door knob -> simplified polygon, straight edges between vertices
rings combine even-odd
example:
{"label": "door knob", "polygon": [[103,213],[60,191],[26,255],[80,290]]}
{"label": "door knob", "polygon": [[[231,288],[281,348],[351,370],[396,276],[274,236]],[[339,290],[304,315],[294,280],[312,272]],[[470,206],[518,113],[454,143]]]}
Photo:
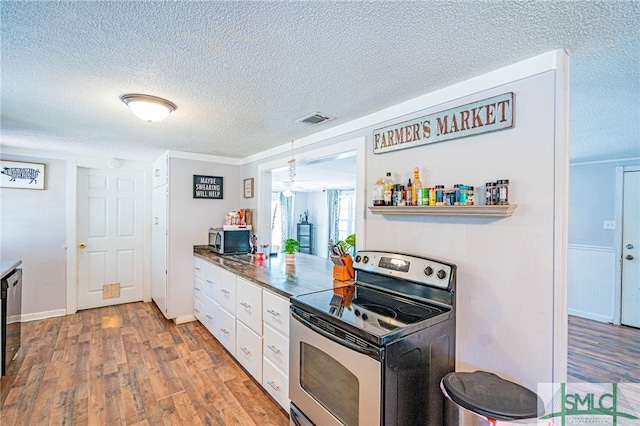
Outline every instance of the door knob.
{"label": "door knob", "polygon": [[634,258],[633,256],[629,254],[629,256],[628,254],[625,258],[628,260],[632,260]]}
{"label": "door knob", "polygon": [[633,244],[627,244],[626,247],[628,249],[632,249],[634,248]]}
{"label": "door knob", "polygon": [[85,243],[81,243],[80,245],[79,243],[79,248],[82,249],[86,248],[86,244]]}

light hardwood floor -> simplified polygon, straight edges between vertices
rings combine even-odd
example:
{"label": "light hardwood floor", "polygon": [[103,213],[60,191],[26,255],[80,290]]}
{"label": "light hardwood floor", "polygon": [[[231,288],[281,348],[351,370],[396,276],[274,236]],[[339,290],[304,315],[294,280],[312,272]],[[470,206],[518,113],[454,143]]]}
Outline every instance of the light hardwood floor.
{"label": "light hardwood floor", "polygon": [[74,315],[22,323],[22,345],[17,357],[1,381],[0,422],[1,426],[18,425],[289,425],[288,415],[245,372],[199,322],[177,325],[165,319],[154,304],[141,302],[78,312]]}
{"label": "light hardwood floor", "polygon": [[572,316],[570,316],[568,330],[568,382],[610,383],[631,382],[636,383],[640,382],[640,330],[631,327],[614,325]]}

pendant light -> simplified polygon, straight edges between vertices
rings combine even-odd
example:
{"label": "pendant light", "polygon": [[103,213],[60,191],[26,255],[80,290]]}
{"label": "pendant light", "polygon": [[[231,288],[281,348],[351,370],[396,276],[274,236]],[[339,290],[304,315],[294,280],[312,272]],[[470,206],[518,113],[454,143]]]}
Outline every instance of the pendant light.
{"label": "pendant light", "polygon": [[176,110],[177,106],[173,103],[165,99],[151,95],[139,94],[125,94],[120,97],[121,101],[125,103],[134,114],[143,120],[150,122],[155,122],[160,121],[167,117],[170,113]]}

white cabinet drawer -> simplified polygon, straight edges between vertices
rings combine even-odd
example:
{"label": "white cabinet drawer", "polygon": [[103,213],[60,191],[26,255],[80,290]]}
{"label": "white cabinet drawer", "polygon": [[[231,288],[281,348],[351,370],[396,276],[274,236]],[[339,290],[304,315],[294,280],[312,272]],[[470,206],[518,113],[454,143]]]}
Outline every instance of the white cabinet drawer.
{"label": "white cabinet drawer", "polygon": [[263,366],[263,376],[262,385],[267,391],[281,406],[284,410],[288,411],[290,403],[289,396],[289,388],[288,390],[289,382],[288,377],[272,364],[269,360],[265,359]]}
{"label": "white cabinet drawer", "polygon": [[264,358],[270,361],[287,375],[289,370],[289,342],[287,338],[273,329],[269,324],[265,323],[264,325],[263,346],[263,350]]}
{"label": "white cabinet drawer", "polygon": [[203,276],[204,262],[205,261],[198,257],[194,257],[194,276],[202,279]]}
{"label": "white cabinet drawer", "polygon": [[203,323],[204,323],[204,303],[200,300],[194,297],[193,310],[193,314],[196,319]]}
{"label": "white cabinet drawer", "polygon": [[236,297],[236,275],[228,271],[220,269],[220,282],[218,300],[219,305],[233,315],[235,315]]}
{"label": "white cabinet drawer", "polygon": [[236,335],[236,320],[234,316],[230,314],[220,307],[219,312],[219,328],[218,339],[229,352],[235,357]]}
{"label": "white cabinet drawer", "polygon": [[262,288],[238,277],[236,283],[236,309],[235,313],[236,317],[256,333],[262,335]]}
{"label": "white cabinet drawer", "polygon": [[193,290],[194,298],[203,301],[204,297],[204,284],[203,282],[200,278],[196,277],[194,279],[194,286]]}
{"label": "white cabinet drawer", "polygon": [[220,273],[220,268],[210,263],[205,261],[204,264],[204,272],[203,276],[204,284],[204,290],[205,296],[214,301],[218,302],[219,289]]}
{"label": "white cabinet drawer", "polygon": [[209,298],[205,297],[204,302],[204,325],[214,337],[218,338],[219,330],[219,305],[215,302]]}
{"label": "white cabinet drawer", "polygon": [[236,358],[243,366],[258,382],[262,382],[262,338],[247,327],[246,325],[239,321],[236,322]]}
{"label": "white cabinet drawer", "polygon": [[275,294],[264,289],[263,294],[263,320],[286,336],[289,336],[289,300]]}

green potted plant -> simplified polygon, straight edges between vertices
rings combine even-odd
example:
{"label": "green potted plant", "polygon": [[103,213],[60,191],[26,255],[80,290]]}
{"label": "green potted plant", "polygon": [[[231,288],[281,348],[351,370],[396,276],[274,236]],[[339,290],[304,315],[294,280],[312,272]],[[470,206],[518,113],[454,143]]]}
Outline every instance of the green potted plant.
{"label": "green potted plant", "polygon": [[338,242],[342,247],[346,253],[353,254],[351,255],[355,256],[356,234],[351,234],[344,239],[346,240],[339,240]]}
{"label": "green potted plant", "polygon": [[295,263],[295,253],[300,250],[300,242],[295,239],[290,238],[282,242],[282,250],[285,254],[286,262],[287,264],[291,264]]}

